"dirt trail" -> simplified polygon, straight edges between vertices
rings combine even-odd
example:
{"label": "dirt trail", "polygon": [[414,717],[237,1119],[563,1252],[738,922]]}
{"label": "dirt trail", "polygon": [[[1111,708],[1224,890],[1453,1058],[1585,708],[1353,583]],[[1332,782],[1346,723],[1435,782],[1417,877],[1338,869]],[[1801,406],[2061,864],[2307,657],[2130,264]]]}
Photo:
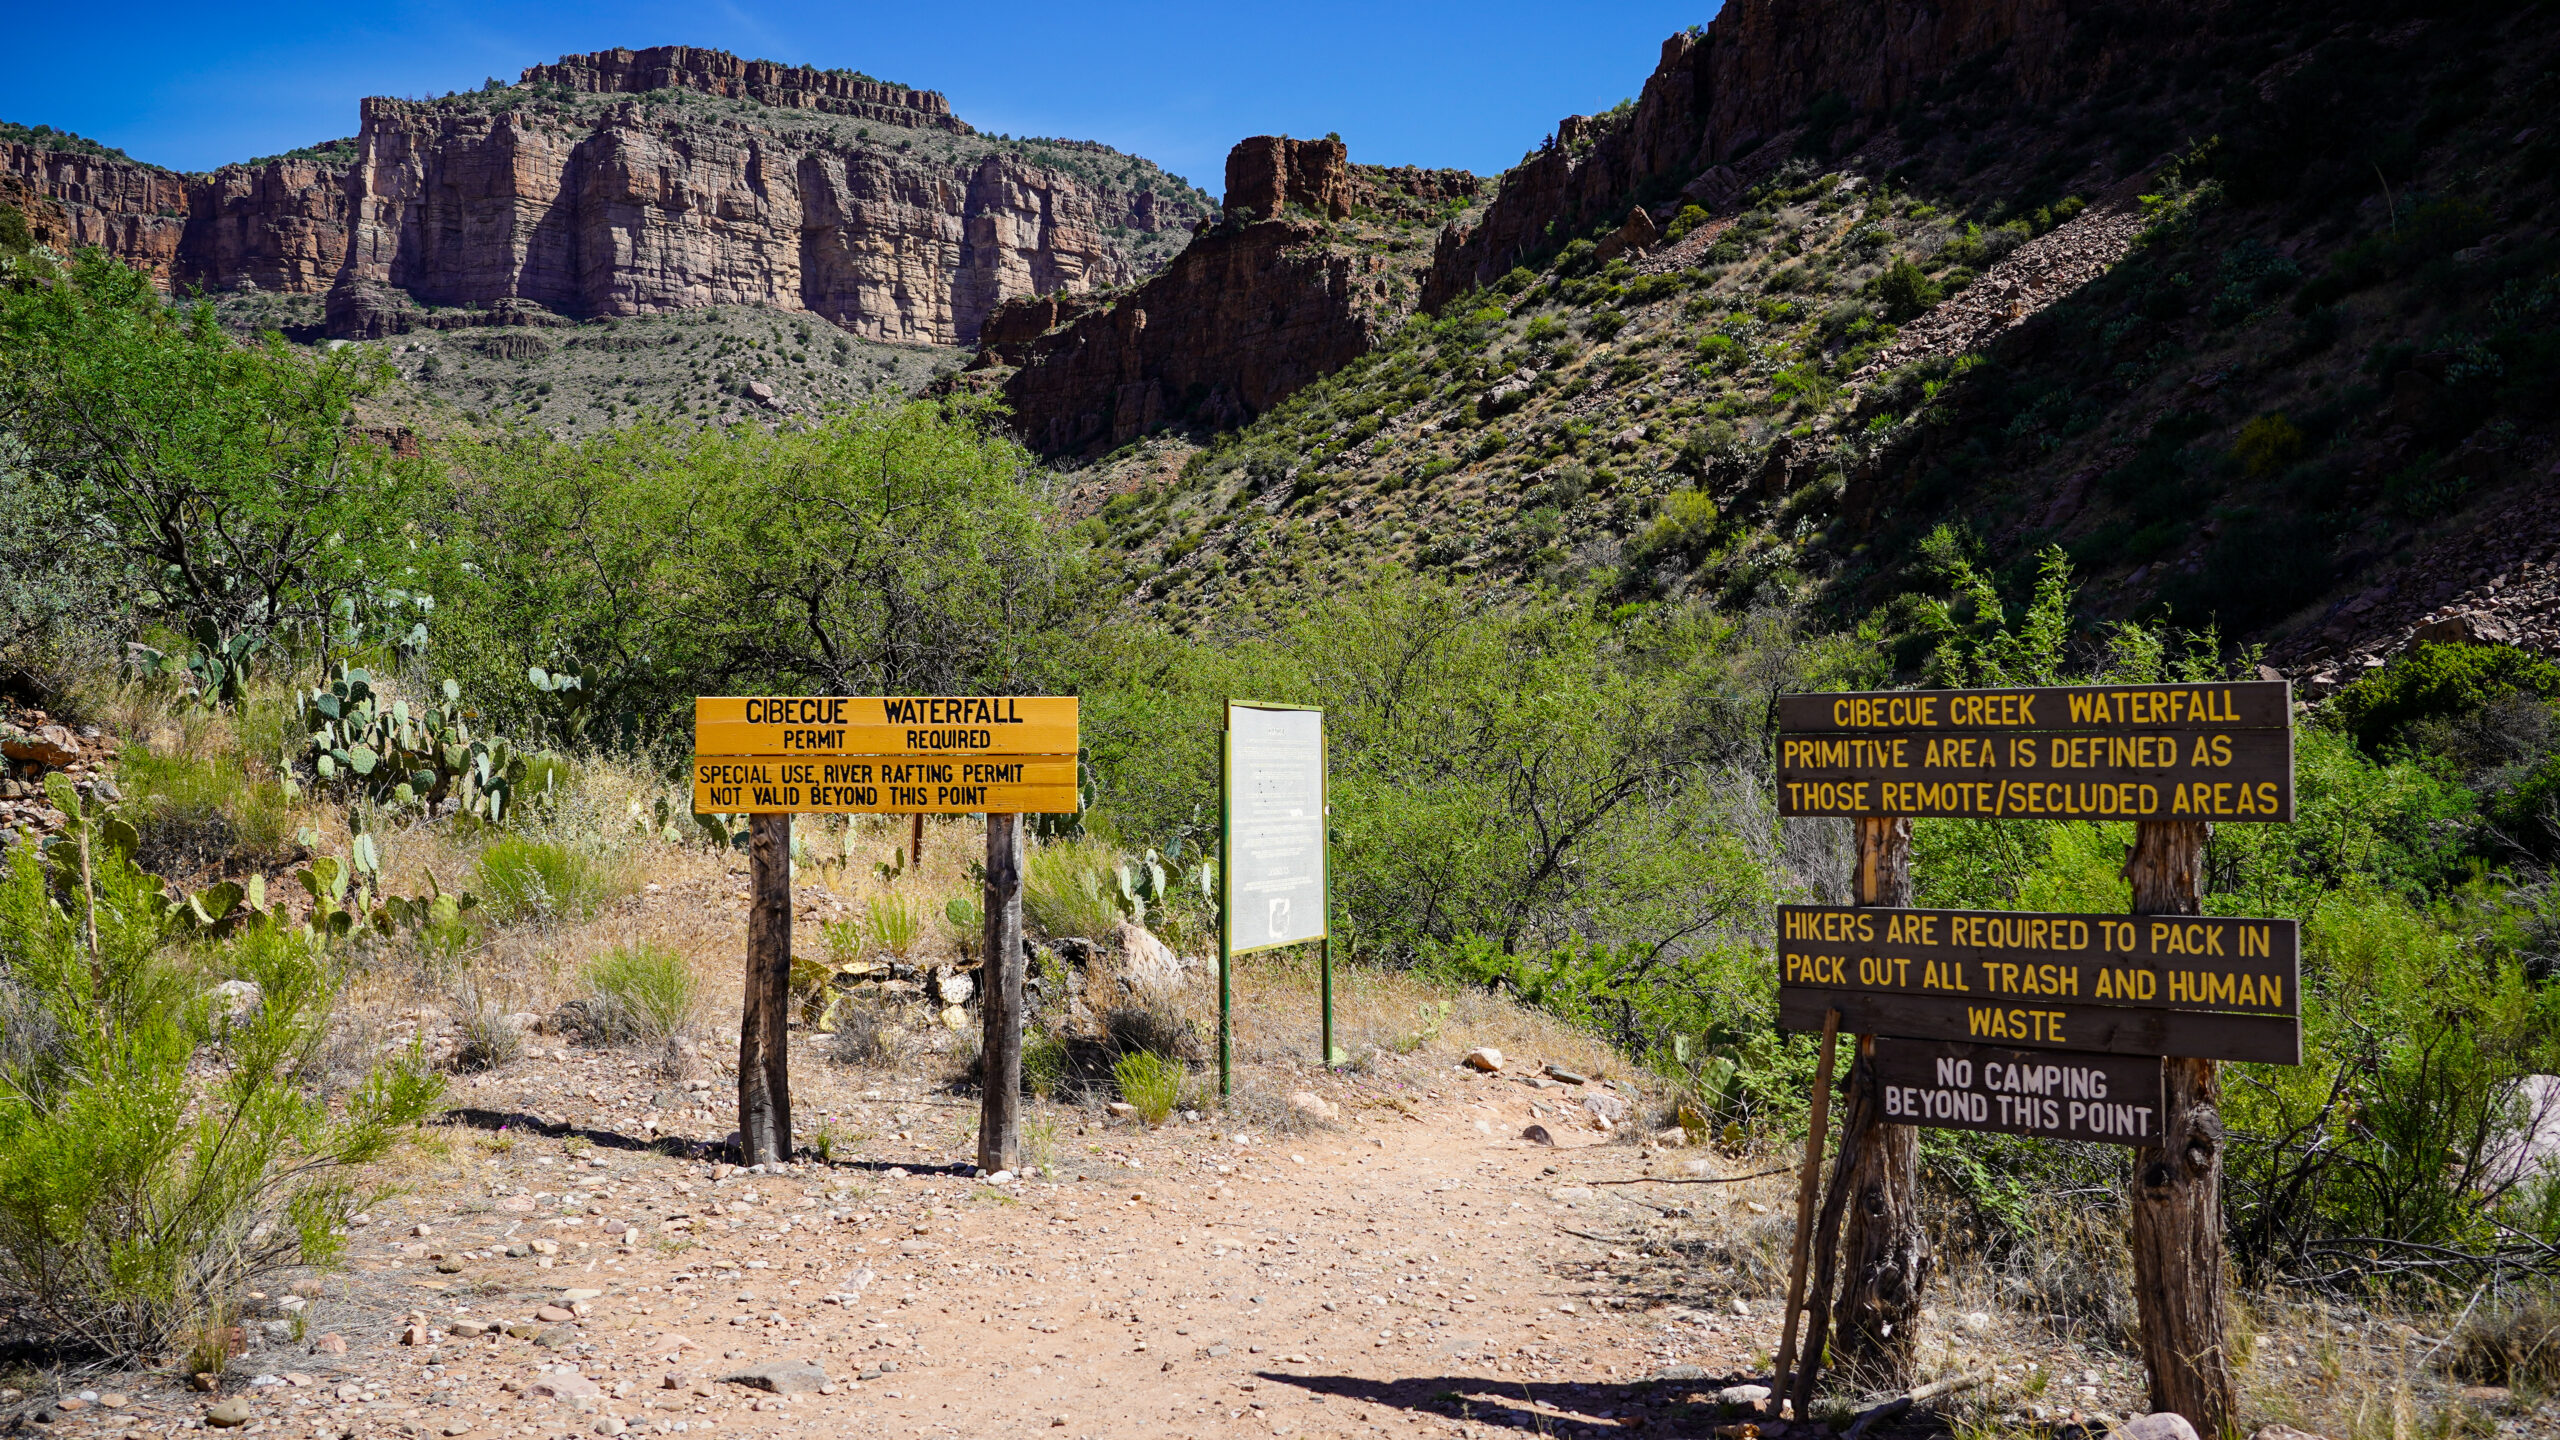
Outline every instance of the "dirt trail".
{"label": "dirt trail", "polygon": [[[1675,1174],[1699,1153],[1607,1144],[1574,1103],[1585,1091],[1384,1058],[1371,1074],[1276,1079],[1322,1093],[1347,1118],[1297,1135],[1178,1121],[1153,1132],[1052,1109],[1049,1177],[988,1185],[950,1164],[972,1106],[925,1082],[804,1061],[794,1078],[799,1110],[857,1153],[755,1175],[666,1152],[719,1131],[706,1108],[671,1126],[679,1097],[613,1052],[552,1051],[455,1085],[458,1136],[436,1179],[356,1232],[356,1264],[303,1311],[303,1339],[246,1356],[237,1376],[271,1376],[246,1392],[262,1427],[316,1435],[782,1434],[1339,1435],[1479,1432],[1492,1425],[1595,1434],[1631,1429],[1773,1349],[1775,1300],[1759,1298],[1752,1318],[1673,1307],[1606,1274],[1613,1251],[1635,1282],[1644,1262],[1625,1240],[1665,1207],[1743,1205],[1728,1186],[1606,1183]],[[826,1391],[778,1397],[722,1377],[787,1360],[823,1370]],[[172,1395],[117,1418],[196,1412],[202,1400]],[[1657,1388],[1634,1383],[1676,1362],[1692,1383]],[[1534,1120],[1555,1132],[1558,1149],[1516,1138]],[[309,1353],[324,1329],[343,1336],[345,1356]],[[690,1136],[652,1139],[643,1112]]]}

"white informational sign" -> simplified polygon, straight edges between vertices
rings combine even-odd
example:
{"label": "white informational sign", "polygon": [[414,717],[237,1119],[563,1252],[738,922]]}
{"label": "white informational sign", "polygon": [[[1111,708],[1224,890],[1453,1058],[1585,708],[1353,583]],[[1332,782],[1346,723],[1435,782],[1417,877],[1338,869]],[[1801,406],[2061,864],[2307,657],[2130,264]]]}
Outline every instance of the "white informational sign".
{"label": "white informational sign", "polygon": [[1316,710],[1257,707],[1231,702],[1228,709],[1226,898],[1231,952],[1238,954],[1326,937],[1328,912],[1325,832],[1326,784],[1322,712]]}

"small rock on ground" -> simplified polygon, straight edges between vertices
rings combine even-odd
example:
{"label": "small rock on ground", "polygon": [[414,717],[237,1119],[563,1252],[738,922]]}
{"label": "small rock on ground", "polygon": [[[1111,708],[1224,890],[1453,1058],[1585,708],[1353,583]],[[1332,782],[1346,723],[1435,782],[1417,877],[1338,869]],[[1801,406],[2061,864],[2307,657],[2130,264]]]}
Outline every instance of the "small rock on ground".
{"label": "small rock on ground", "polygon": [[781,1395],[813,1394],[829,1381],[822,1368],[810,1362],[786,1360],[771,1362],[724,1376],[725,1382],[739,1384]]}

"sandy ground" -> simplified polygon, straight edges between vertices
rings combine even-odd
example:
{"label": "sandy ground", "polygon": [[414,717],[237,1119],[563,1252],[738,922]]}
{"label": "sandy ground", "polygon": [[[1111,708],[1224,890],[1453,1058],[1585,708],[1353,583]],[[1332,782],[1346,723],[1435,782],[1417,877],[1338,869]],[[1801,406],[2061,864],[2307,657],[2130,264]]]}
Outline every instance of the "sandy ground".
{"label": "sandy ground", "polygon": [[[1605,1272],[1615,1238],[1674,1203],[1732,1187],[1617,1182],[1681,1169],[1564,1118],[1574,1086],[1542,1090],[1437,1064],[1307,1081],[1349,1116],[1332,1127],[1281,1136],[1178,1121],[1153,1132],[1043,1107],[1048,1175],[989,1185],[953,1163],[974,1105],[922,1080],[802,1061],[797,1107],[857,1152],[761,1175],[679,1157],[639,1119],[646,1112],[680,1137],[726,1130],[700,1110],[680,1121],[666,1086],[616,1053],[570,1050],[457,1083],[458,1135],[407,1199],[379,1206],[356,1233],[355,1263],[288,1314],[270,1300],[250,1322],[275,1333],[236,1365],[223,1389],[248,1396],[256,1430],[318,1435],[564,1435],[620,1432],[1148,1435],[1450,1433],[1517,1424],[1566,1433],[1628,1429],[1698,1388],[1631,1384],[1676,1362],[1733,1379],[1774,1345],[1774,1301],[1711,1317],[1626,1291]],[[55,1420],[157,1428],[201,1414],[208,1397],[170,1394]],[[722,1378],[773,1361],[806,1361],[825,1373],[824,1391],[781,1397]],[[1555,1127],[1558,1149],[1516,1138],[1534,1118]]]}

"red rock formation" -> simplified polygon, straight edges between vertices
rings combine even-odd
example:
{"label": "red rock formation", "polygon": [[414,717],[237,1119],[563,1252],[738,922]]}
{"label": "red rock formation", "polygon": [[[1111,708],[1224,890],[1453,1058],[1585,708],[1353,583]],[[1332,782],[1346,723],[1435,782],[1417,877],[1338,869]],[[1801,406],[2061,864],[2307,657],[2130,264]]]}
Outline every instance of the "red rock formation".
{"label": "red rock formation", "polygon": [[631,315],[741,302],[808,311],[870,339],[947,344],[974,342],[987,313],[1003,298],[1124,284],[1139,273],[1125,246],[1104,236],[1105,225],[1141,230],[1190,221],[1194,212],[1151,192],[1095,193],[1070,176],[997,152],[954,163],[859,143],[845,145],[736,123],[710,124],[633,105],[603,113],[373,100],[366,101],[352,178],[354,242],[330,304],[331,334],[376,336],[418,323],[407,302],[458,308],[527,301],[566,316]]}
{"label": "red rock formation", "polygon": [[[1495,278],[1521,260],[1624,217],[1630,204],[1731,203],[1742,182],[1720,163],[1751,152],[1795,125],[1813,100],[1836,94],[1849,113],[1834,142],[1853,142],[1894,109],[1965,61],[1987,60],[1974,95],[2002,90],[2031,102],[2097,86],[2128,49],[2107,31],[2130,13],[2081,0],[1944,0],[1921,6],[1878,0],[1731,0],[1708,27],[1671,36],[1632,110],[1609,115],[1566,117],[1546,145],[1504,175],[1498,197],[1471,229],[1445,231],[1423,296],[1426,309]],[[2180,0],[2145,9],[2144,22],[2156,25],[2187,7]]]}
{"label": "red rock formation", "polygon": [[148,272],[161,286],[169,285],[176,271],[189,200],[185,178],[174,173],[122,159],[52,150],[15,142],[0,144],[0,172],[19,178],[37,195],[57,206],[65,233],[47,240],[59,249],[96,246]]}
{"label": "red rock formation", "polygon": [[1342,218],[1350,212],[1354,182],[1345,144],[1337,138],[1307,141],[1268,136],[1247,138],[1232,149],[1225,166],[1225,207],[1231,215],[1267,219],[1278,215],[1293,203],[1330,218]]}
{"label": "red rock formation", "polygon": [[237,288],[245,284],[301,294],[326,290],[344,259],[346,211],[343,168],[305,160],[275,160],[254,167],[230,166],[209,176],[186,176],[137,161],[0,143],[0,173],[16,179],[47,203],[61,233],[42,236],[44,242],[65,251],[93,245],[149,273],[163,287]]}
{"label": "red rock formation", "polygon": [[347,167],[302,159],[280,159],[252,167],[232,165],[190,181],[187,223],[181,243],[181,279],[215,290],[248,286],[289,293],[323,293],[332,283],[345,257],[348,231]]}
{"label": "red rock formation", "polygon": [[522,84],[557,84],[580,93],[643,93],[670,88],[751,100],[780,108],[814,110],[913,128],[935,128],[965,135],[975,132],[952,115],[947,99],[937,92],[908,89],[848,73],[749,60],[725,52],[682,46],[665,46],[636,51],[619,49],[566,58],[522,71]]}
{"label": "red rock formation", "polygon": [[1476,177],[1455,171],[1397,171],[1349,164],[1341,142],[1255,137],[1236,146],[1227,164],[1226,223],[1201,234],[1163,273],[1099,310],[1019,306],[1003,311],[975,368],[1016,365],[1001,386],[1020,430],[1032,446],[1048,454],[1100,451],[1185,415],[1225,428],[1237,425],[1369,350],[1410,310],[1410,262],[1396,252],[1337,243],[1324,223],[1304,213],[1339,216],[1363,209],[1427,214],[1448,200],[1474,194]]}

